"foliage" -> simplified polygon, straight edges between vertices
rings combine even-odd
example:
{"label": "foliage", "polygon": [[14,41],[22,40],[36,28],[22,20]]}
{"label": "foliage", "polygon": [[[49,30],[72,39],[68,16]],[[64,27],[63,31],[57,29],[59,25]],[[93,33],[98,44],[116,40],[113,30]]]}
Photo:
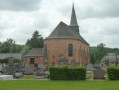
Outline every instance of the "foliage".
{"label": "foliage", "polygon": [[110,66],[108,67],[107,68],[107,72],[109,80],[119,80],[119,67],[114,66]]}
{"label": "foliage", "polygon": [[[8,63],[9,59],[10,58],[2,58],[4,59],[0,59],[0,63]],[[19,60],[17,58],[13,58],[13,61],[16,62]]]}
{"label": "foliage", "polygon": [[43,38],[39,33],[37,30],[35,31],[34,32],[31,39],[28,39],[26,45],[29,45],[31,49],[32,48],[43,48],[44,42],[43,43]]}
{"label": "foliage", "polygon": [[90,50],[90,59],[92,64],[97,63],[95,62],[100,62],[101,59],[106,55],[105,44],[101,43],[97,45],[96,49],[92,50]]}
{"label": "foliage", "polygon": [[86,68],[84,67],[73,67],[69,68],[68,66],[64,66],[60,67],[56,66],[50,66],[49,69],[50,75],[50,79],[53,80],[85,80],[86,78]]}
{"label": "foliage", "polygon": [[13,53],[20,52],[22,50],[23,46],[23,45],[16,44],[14,40],[12,39],[7,39],[6,41],[2,42],[0,42],[0,53]]}

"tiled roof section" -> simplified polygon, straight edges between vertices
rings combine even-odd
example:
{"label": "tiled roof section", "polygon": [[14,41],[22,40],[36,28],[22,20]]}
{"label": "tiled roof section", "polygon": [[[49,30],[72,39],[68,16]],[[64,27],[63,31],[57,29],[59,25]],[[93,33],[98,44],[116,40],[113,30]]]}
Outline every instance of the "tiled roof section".
{"label": "tiled roof section", "polygon": [[20,60],[22,60],[22,53],[0,53],[0,59],[12,57],[16,58]]}
{"label": "tiled roof section", "polygon": [[[104,61],[109,60],[109,62],[115,62],[116,58],[116,56],[106,56],[99,62],[106,62]],[[117,57],[118,61],[119,59],[119,54]]]}
{"label": "tiled roof section", "polygon": [[27,54],[25,55],[24,56],[24,57],[31,56],[43,56],[43,48],[31,48],[33,49],[29,50]]}
{"label": "tiled roof section", "polygon": [[58,38],[69,39],[76,39],[80,40],[85,43],[88,44],[83,38],[80,34],[75,33],[69,26],[62,22],[61,21],[58,25],[53,31],[46,39],[53,39],[57,38],[60,39]]}

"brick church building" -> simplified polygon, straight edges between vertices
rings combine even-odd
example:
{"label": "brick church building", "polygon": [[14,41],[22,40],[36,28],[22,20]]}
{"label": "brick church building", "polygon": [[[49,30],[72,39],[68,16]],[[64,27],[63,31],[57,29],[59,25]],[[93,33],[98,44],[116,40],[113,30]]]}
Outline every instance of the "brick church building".
{"label": "brick church building", "polygon": [[[42,51],[38,51],[43,53],[42,54],[42,56],[40,52],[39,58],[38,60],[38,56],[37,55],[36,64],[39,60],[40,63],[40,58],[42,59],[42,63],[44,64],[55,65],[62,65],[66,64],[74,66],[75,65],[85,65],[90,62],[89,57],[90,59],[89,50],[89,45],[84,38],[80,35],[79,28],[77,20],[75,11],[74,6],[73,4],[72,11],[70,25],[68,25],[61,21],[51,33],[48,37],[45,38],[44,43],[44,47]],[[27,59],[27,63],[30,62],[27,56],[26,61]],[[33,57],[32,60],[33,63],[35,63],[35,61],[33,62]]]}
{"label": "brick church building", "polygon": [[76,16],[74,6],[73,4],[72,11],[70,24],[69,26],[63,22],[61,21],[51,33],[44,41],[44,58],[47,63],[51,65],[53,64],[57,64],[59,65],[63,64],[78,65],[84,65],[88,63],[89,61],[89,45],[83,38],[80,34]]}

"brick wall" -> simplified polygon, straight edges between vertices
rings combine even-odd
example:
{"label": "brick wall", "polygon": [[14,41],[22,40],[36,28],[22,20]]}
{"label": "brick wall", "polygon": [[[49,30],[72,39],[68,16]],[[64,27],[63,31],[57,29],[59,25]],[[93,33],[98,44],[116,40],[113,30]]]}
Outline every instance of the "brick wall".
{"label": "brick wall", "polygon": [[[88,45],[84,43],[79,40],[73,39],[47,39],[45,40],[44,41],[44,46],[46,43],[47,47],[48,62],[48,64],[49,64],[51,65],[53,61],[53,56],[54,54],[54,58],[55,64],[59,64],[58,63],[59,58],[62,58],[58,56],[61,54],[63,54],[65,58],[66,57],[68,61],[68,64],[70,64],[72,60],[75,60],[76,64],[81,64],[79,65],[85,64],[89,62],[89,56],[90,58],[89,51],[89,45]],[[73,56],[71,57],[68,56],[68,44],[72,44],[73,46]]]}

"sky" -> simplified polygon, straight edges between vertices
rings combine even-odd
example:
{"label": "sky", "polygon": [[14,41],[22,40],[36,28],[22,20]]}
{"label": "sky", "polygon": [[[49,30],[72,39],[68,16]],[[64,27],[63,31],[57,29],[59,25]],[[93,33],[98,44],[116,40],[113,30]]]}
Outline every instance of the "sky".
{"label": "sky", "polygon": [[28,39],[32,37],[33,31],[38,30],[41,35],[42,35],[44,39],[53,31],[58,24],[62,21],[68,25],[70,24],[71,13],[72,7],[72,2],[74,2],[74,5],[76,14],[81,36],[91,45],[89,46],[96,46],[101,43],[105,43],[106,47],[115,48],[119,48],[119,4],[119,0],[0,0],[0,41],[2,42],[6,40],[7,38],[11,38],[15,40],[17,44],[25,44]]}

